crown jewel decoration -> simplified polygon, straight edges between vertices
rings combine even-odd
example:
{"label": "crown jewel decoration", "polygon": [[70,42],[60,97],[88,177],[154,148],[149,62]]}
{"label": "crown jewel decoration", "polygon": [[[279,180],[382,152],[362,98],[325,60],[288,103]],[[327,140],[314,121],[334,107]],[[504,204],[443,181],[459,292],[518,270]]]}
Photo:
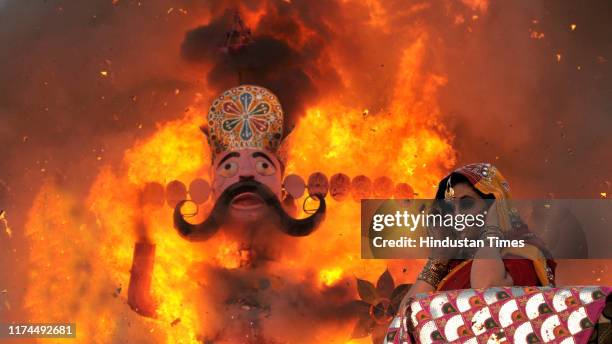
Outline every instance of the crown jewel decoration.
{"label": "crown jewel decoration", "polygon": [[268,89],[252,85],[242,85],[228,90],[214,100],[208,112],[209,143],[213,152],[213,158],[223,152],[247,148],[264,149],[276,154],[282,140],[284,115],[278,98]]}

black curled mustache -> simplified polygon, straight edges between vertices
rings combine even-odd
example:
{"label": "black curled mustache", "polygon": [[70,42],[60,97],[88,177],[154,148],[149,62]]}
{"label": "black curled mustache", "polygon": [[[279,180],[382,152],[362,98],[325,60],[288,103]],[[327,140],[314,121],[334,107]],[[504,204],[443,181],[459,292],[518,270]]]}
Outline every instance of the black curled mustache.
{"label": "black curled mustache", "polygon": [[254,180],[236,182],[225,190],[217,200],[209,216],[202,222],[198,224],[192,224],[186,221],[180,210],[184,203],[189,202],[186,200],[179,202],[175,207],[173,216],[174,226],[182,237],[190,241],[205,241],[212,237],[220,228],[229,214],[229,210],[231,202],[237,195],[247,192],[251,192],[257,194],[272,211],[273,215],[272,221],[275,221],[276,227],[286,234],[297,237],[306,236],[310,234],[319,227],[325,216],[326,208],[326,204],[323,195],[316,194],[312,196],[319,200],[319,207],[313,214],[308,217],[301,219],[296,219],[290,216],[281,205],[280,201],[272,191],[265,185]]}

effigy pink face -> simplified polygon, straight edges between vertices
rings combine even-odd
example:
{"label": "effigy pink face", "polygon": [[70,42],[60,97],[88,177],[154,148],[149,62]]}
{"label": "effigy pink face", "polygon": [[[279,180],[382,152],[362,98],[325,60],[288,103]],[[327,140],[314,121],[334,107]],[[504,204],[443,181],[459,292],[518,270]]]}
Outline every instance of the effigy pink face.
{"label": "effigy pink face", "polygon": [[[216,157],[212,167],[213,171],[212,186],[213,196],[216,200],[229,186],[241,181],[253,180],[265,185],[281,200],[282,181],[281,164],[275,155],[260,149],[248,148],[239,150],[222,153]],[[256,220],[265,214],[266,210],[266,205],[261,197],[254,193],[249,192],[245,192],[236,196],[231,200],[230,207],[230,213],[233,218],[238,220],[245,221]]]}

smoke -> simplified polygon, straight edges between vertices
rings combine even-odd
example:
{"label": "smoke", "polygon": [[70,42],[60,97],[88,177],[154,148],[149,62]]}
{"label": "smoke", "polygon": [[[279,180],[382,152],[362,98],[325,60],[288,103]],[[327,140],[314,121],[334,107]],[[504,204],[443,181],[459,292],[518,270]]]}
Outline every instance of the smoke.
{"label": "smoke", "polygon": [[[186,61],[197,63],[213,63],[212,67],[207,74],[207,82],[217,93],[241,83],[261,85],[270,89],[278,96],[286,114],[285,123],[285,132],[296,124],[297,119],[304,111],[308,103],[312,104],[318,95],[318,91],[307,71],[314,69],[320,74],[319,68],[324,45],[315,46],[314,42],[320,38],[321,32],[316,32],[314,36],[301,43],[299,50],[290,45],[296,37],[274,37],[280,32],[293,32],[300,34],[299,29],[294,21],[281,22],[278,11],[286,11],[287,4],[283,5],[279,2],[265,14],[260,23],[254,30],[253,41],[235,50],[228,51],[225,40],[226,32],[233,28],[235,11],[226,11],[207,24],[188,31],[181,46],[181,54]],[[326,79],[339,79],[333,70],[327,72]]]}
{"label": "smoke", "polygon": [[456,135],[455,147],[459,153],[460,163],[487,161],[495,163],[508,178],[515,195],[522,197],[574,197],[597,198],[601,192],[609,192],[609,182],[612,177],[612,165],[603,147],[610,146],[612,74],[609,59],[612,55],[612,48],[608,38],[612,32],[611,3],[604,1],[592,2],[585,6],[568,1],[520,1],[514,2],[492,1],[486,15],[482,15],[470,25],[473,29],[469,34],[457,33],[444,36],[445,53],[436,60],[443,59],[449,82],[443,91],[440,100],[452,132]]}
{"label": "smoke", "polygon": [[[275,275],[274,271],[254,270],[247,273],[210,266],[207,272],[207,279],[217,281],[216,288],[206,288],[205,300],[201,306],[200,313],[214,312],[215,316],[209,318],[207,326],[210,332],[203,334],[205,340],[211,340],[220,335],[225,340],[245,341],[242,337],[247,333],[252,333],[254,337],[251,342],[256,343],[267,341],[279,342],[308,343],[313,335],[317,334],[317,324],[325,323],[332,326],[337,326],[353,321],[364,312],[363,305],[353,300],[351,282],[347,278],[322,292],[318,287],[315,276],[306,276],[296,280],[291,275],[281,276]],[[295,317],[287,315],[299,312],[299,323],[295,323]]]}

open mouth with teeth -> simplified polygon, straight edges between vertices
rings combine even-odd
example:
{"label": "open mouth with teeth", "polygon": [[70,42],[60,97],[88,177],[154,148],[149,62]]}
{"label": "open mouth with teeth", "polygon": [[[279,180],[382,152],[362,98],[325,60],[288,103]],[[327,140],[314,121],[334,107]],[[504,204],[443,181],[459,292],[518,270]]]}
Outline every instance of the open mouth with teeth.
{"label": "open mouth with teeth", "polygon": [[239,210],[254,210],[262,208],[265,204],[264,200],[260,196],[255,193],[249,192],[245,192],[238,195],[231,201],[231,205],[232,209]]}

